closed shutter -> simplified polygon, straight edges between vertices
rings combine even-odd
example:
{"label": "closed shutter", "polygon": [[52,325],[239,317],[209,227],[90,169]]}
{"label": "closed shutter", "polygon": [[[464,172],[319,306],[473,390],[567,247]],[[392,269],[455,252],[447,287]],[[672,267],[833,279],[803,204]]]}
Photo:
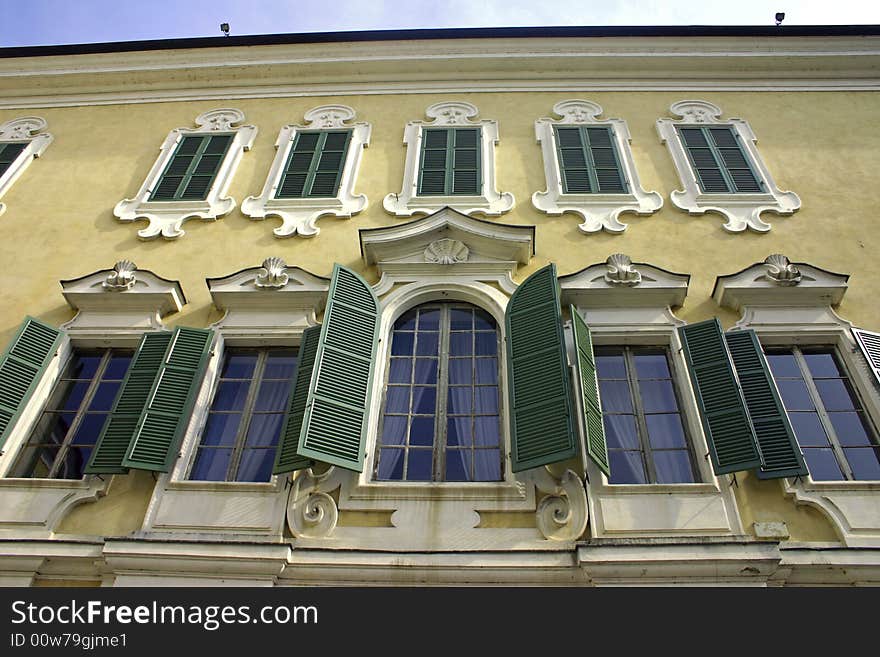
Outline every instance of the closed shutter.
{"label": "closed shutter", "polygon": [[196,393],[208,359],[213,338],[213,330],[178,327],[174,332],[158,373],[151,388],[147,403],[138,421],[134,436],[122,464],[123,467],[163,472],[167,472],[177,455],[178,447],[192,410]]}
{"label": "closed shutter", "polygon": [[563,184],[563,192],[568,194],[591,193],[625,193],[627,188],[625,179],[614,142],[612,128],[608,126],[589,127],[556,127],[557,150]]}
{"label": "closed shutter", "polygon": [[757,440],[763,464],[758,472],[759,478],[766,479],[807,475],[808,471],[792,428],[757,337],[752,330],[728,332],[725,337],[738,377]]}
{"label": "closed shutter", "polygon": [[143,412],[168,348],[172,334],[168,331],[158,331],[144,334],[123,382],[109,419],[105,424],[96,446],[84,471],[87,474],[115,474],[128,472],[122,463],[134,436],[138,422]]}
{"label": "closed shutter", "polygon": [[324,320],[321,330],[297,452],[301,457],[333,464],[349,470],[362,472],[369,395],[375,368],[375,357],[378,333],[378,301],[369,284],[353,271],[336,264],[333,273]]}
{"label": "closed shutter", "polygon": [[481,128],[456,128],[440,129],[432,128],[423,130],[419,174],[419,195],[479,195],[482,189],[481,168]]}
{"label": "closed shutter", "polygon": [[313,326],[303,331],[298,360],[295,380],[289,399],[287,412],[274,467],[273,474],[281,474],[305,468],[312,463],[311,459],[301,457],[297,452],[313,370],[321,332],[321,326]]}
{"label": "closed shutter", "polygon": [[683,327],[678,330],[697,400],[715,474],[722,474],[760,467],[761,461],[756,440],[725,342],[720,324],[716,318]]}
{"label": "closed shutter", "polygon": [[156,185],[149,201],[194,200],[205,200],[232,141],[234,136],[229,133],[219,135],[187,135],[182,138],[166,168]]}
{"label": "closed shutter", "polygon": [[336,196],[344,167],[351,131],[324,131],[322,132],[298,132],[293,145],[276,193],[276,198],[331,198]]}
{"label": "closed shutter", "polygon": [[4,444],[15,423],[37,386],[46,368],[57,350],[64,333],[33,318],[28,316],[19,327],[18,331],[0,360],[0,448]]}
{"label": "closed shutter", "polygon": [[586,438],[587,454],[606,475],[610,476],[609,461],[600,401],[596,367],[589,328],[580,316],[575,307],[571,305],[570,310],[572,321],[574,343],[577,360],[577,381],[579,385]]}
{"label": "closed shutter", "polygon": [[871,368],[879,384],[880,382],[880,333],[871,332],[860,329],[853,328],[852,330],[858,344],[867,362]]}
{"label": "closed shutter", "polygon": [[560,297],[555,265],[551,264],[533,274],[520,285],[511,297],[505,316],[508,364],[509,390],[511,405],[512,470],[516,472],[568,459],[577,455],[578,447],[573,426],[571,393],[560,308]]}
{"label": "closed shutter", "polygon": [[0,143],[0,176],[2,176],[11,165],[18,157],[26,147],[28,143],[16,142],[9,142],[7,143]]}
{"label": "closed shutter", "polygon": [[760,178],[756,174],[734,128],[730,126],[679,127],[678,130],[692,166],[696,173],[701,190],[705,193],[756,193],[764,191]]}

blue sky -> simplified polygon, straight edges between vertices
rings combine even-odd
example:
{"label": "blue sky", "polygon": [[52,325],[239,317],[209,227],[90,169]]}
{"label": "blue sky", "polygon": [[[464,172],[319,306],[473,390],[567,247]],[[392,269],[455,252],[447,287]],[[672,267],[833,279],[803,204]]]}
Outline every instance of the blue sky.
{"label": "blue sky", "polygon": [[627,0],[623,1],[471,0],[335,0],[331,3],[297,0],[1,0],[0,47],[213,36],[220,36],[219,23],[230,22],[232,35],[412,28],[566,25],[773,25],[776,11],[786,12],[785,25],[830,24],[880,24],[880,3],[876,0],[797,0],[673,1]]}

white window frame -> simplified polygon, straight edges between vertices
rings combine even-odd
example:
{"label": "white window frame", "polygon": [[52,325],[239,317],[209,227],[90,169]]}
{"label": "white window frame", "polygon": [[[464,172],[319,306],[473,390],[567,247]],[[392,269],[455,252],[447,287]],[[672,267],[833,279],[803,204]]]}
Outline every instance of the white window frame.
{"label": "white window frame", "polygon": [[[756,147],[757,139],[747,121],[739,118],[721,119],[722,111],[720,107],[704,100],[685,100],[671,104],[670,111],[677,119],[660,118],[656,124],[660,140],[666,144],[684,189],[674,191],[669,195],[674,205],[692,215],[711,213],[721,214],[727,222],[722,226],[727,232],[738,233],[747,229],[760,233],[768,232],[772,226],[761,218],[762,213],[771,212],[780,215],[790,215],[800,208],[802,202],[796,193],[779,189]],[[763,193],[702,193],[677,127],[701,127],[707,125],[730,127],[736,132],[750,162],[765,188]]]}
{"label": "white window frame", "polygon": [[[54,138],[52,134],[44,131],[48,125],[45,119],[35,116],[27,116],[8,121],[0,125],[0,142],[17,142],[26,143],[26,146],[0,177],[0,197],[1,199],[35,158],[40,157]],[[0,201],[0,216],[4,213],[7,206]]]}
{"label": "white window frame", "polygon": [[[232,211],[236,205],[236,201],[226,195],[233,175],[244,152],[250,149],[257,134],[257,128],[252,125],[237,125],[246,119],[244,113],[239,109],[223,108],[202,113],[195,118],[196,128],[181,127],[171,130],[160,148],[160,154],[134,198],[121,200],[115,207],[113,213],[120,221],[130,222],[146,218],[149,222],[148,227],[138,231],[138,237],[144,240],[154,239],[160,236],[166,239],[175,239],[185,235],[182,226],[186,220],[197,217],[207,221],[214,221]],[[212,133],[231,134],[233,138],[205,200],[149,201],[150,197],[182,139],[189,135],[207,135]]]}
{"label": "white window frame", "polygon": [[[497,120],[473,120],[480,112],[474,104],[461,101],[447,101],[430,105],[425,112],[430,121],[410,121],[405,128],[403,142],[407,148],[402,188],[399,194],[390,193],[384,198],[383,206],[387,212],[399,217],[409,217],[415,214],[430,214],[448,206],[466,215],[479,214],[490,216],[499,216],[514,207],[514,196],[508,192],[498,193],[495,180],[495,150],[499,137]],[[481,167],[482,193],[478,195],[418,195],[419,167],[424,129],[433,127],[475,127],[481,129]]]}
{"label": "white window frame", "polygon": [[[536,138],[542,149],[546,191],[535,192],[532,197],[534,207],[551,216],[559,216],[567,212],[577,215],[583,220],[578,229],[588,234],[604,230],[610,233],[622,233],[628,227],[618,219],[622,213],[632,213],[642,216],[651,215],[663,206],[662,196],[656,192],[648,192],[641,186],[630,146],[631,138],[625,121],[621,119],[598,119],[603,112],[602,107],[590,101],[574,99],[554,104],[553,111],[561,119],[541,118],[535,122]],[[611,194],[606,193],[584,194],[565,193],[557,146],[557,127],[577,127],[585,126],[610,127],[620,166],[628,188],[628,192]]]}
{"label": "white window frame", "polygon": [[[249,196],[242,202],[241,211],[254,220],[261,220],[273,215],[282,218],[282,225],[272,231],[278,239],[298,235],[311,238],[321,232],[315,223],[323,216],[334,216],[338,218],[349,218],[367,208],[368,200],[365,194],[354,194],[354,188],[364,148],[370,144],[371,125],[365,122],[351,123],[356,115],[352,108],[344,105],[323,105],[312,109],[305,113],[305,125],[293,124],[283,126],[276,141],[276,155],[260,196]],[[336,197],[312,198],[274,198],[298,133],[326,130],[349,130],[351,134]]]}

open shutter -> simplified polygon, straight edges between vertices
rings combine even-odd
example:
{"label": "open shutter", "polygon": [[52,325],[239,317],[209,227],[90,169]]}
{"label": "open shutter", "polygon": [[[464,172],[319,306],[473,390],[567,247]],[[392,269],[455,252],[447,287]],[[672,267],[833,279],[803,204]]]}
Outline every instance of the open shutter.
{"label": "open shutter", "polygon": [[167,472],[177,455],[177,451],[184,430],[189,420],[197,389],[209,355],[213,337],[213,330],[178,327],[174,332],[142,413],[138,421],[134,436],[122,464],[123,467],[163,472]]}
{"label": "open shutter", "polygon": [[511,407],[512,471],[516,472],[564,460],[576,456],[579,452],[573,425],[571,393],[560,307],[560,297],[555,265],[550,264],[530,276],[519,286],[510,299],[505,317],[507,345],[509,388]]}
{"label": "open shutter", "polygon": [[144,334],[123,382],[109,419],[105,424],[96,446],[84,471],[88,474],[116,474],[128,472],[122,463],[136,430],[138,422],[144,409],[168,348],[172,335],[170,331],[157,331]]}
{"label": "open shutter", "polygon": [[860,329],[853,328],[852,331],[861,350],[867,362],[871,368],[879,384],[880,382],[880,333],[871,332]]}
{"label": "open shutter", "polygon": [[289,399],[287,412],[274,467],[273,474],[281,474],[305,468],[311,464],[312,460],[299,456],[297,451],[316,355],[320,338],[321,326],[314,326],[303,330],[295,379]]}
{"label": "open shutter", "polygon": [[792,428],[757,337],[753,330],[746,330],[726,333],[725,338],[734,363],[758,443],[763,464],[758,472],[759,478],[766,479],[807,475],[808,471]]}
{"label": "open shutter", "polygon": [[359,472],[363,470],[364,444],[370,390],[373,376],[378,330],[378,301],[369,284],[354,272],[336,263],[333,272],[325,315],[314,363],[314,372],[311,378],[297,453],[302,457],[337,465],[343,468]]}
{"label": "open shutter", "polygon": [[722,474],[759,467],[761,462],[756,439],[731,361],[720,324],[717,319],[714,319],[678,328],[691,379],[696,396],[715,474]]}
{"label": "open shutter", "polygon": [[576,369],[585,427],[587,454],[606,475],[610,477],[610,470],[599,392],[595,362],[589,329],[573,305],[570,309],[572,321],[574,343],[577,360]]}
{"label": "open shutter", "polygon": [[0,359],[0,448],[4,444],[15,423],[37,386],[43,373],[57,350],[64,333],[33,318],[28,315],[21,325],[17,333]]}

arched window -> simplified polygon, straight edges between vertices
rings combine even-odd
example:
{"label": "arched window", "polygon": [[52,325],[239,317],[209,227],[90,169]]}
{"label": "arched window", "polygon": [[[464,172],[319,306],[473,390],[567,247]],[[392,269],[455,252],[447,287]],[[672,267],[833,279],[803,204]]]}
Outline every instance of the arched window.
{"label": "arched window", "polygon": [[502,477],[499,376],[499,333],[495,320],[485,311],[465,303],[428,303],[412,309],[400,316],[394,324],[381,422],[378,438],[375,477],[379,480],[428,481],[500,481]]}

